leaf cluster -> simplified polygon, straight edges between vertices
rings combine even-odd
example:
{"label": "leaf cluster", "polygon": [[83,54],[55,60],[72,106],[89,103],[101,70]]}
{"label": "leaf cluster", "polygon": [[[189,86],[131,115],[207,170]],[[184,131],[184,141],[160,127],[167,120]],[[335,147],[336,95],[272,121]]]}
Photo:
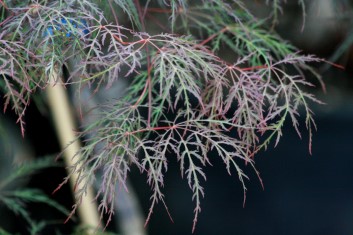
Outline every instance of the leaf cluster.
{"label": "leaf cluster", "polygon": [[[29,5],[6,9],[13,14],[2,20],[3,32],[0,36],[1,70],[0,74],[5,82],[2,86],[21,120],[30,95],[37,88],[45,88],[53,72],[66,65],[69,69],[70,75],[67,82],[80,92],[84,86],[91,88],[93,94],[104,87],[108,89],[120,79],[128,79],[130,84],[122,98],[100,106],[98,115],[93,122],[84,127],[79,137],[84,139],[84,147],[74,156],[76,164],[68,167],[72,173],[79,173],[75,196],[79,203],[89,187],[96,181],[96,171],[103,168],[102,183],[96,194],[102,216],[107,212],[109,222],[114,211],[115,186],[125,187],[125,181],[132,166],[137,167],[146,177],[152,191],[151,206],[146,224],[150,218],[156,203],[161,202],[165,205],[163,191],[164,177],[168,169],[168,163],[175,155],[180,167],[181,176],[186,178],[193,195],[194,207],[194,230],[201,207],[201,200],[204,195],[203,183],[206,179],[204,167],[211,164],[214,159],[209,159],[209,152],[216,152],[229,174],[235,172],[246,193],[246,175],[241,164],[249,164],[257,173],[253,156],[262,148],[266,148],[273,138],[276,145],[282,135],[282,127],[286,119],[291,120],[296,131],[300,134],[298,118],[302,107],[306,116],[306,126],[310,131],[315,126],[309,102],[320,102],[302,88],[311,84],[305,80],[304,70],[311,71],[309,63],[322,61],[312,55],[301,55],[296,48],[269,30],[268,22],[256,20],[240,0],[224,1],[220,0],[198,1],[175,0],[171,1],[109,1],[108,5],[114,22],[109,22],[104,13],[94,1],[32,1]],[[147,32],[147,24],[155,24],[163,33]],[[273,1],[274,13],[279,11],[279,1]],[[130,22],[124,25],[120,23],[126,15]],[[166,16],[169,20],[167,25],[162,21]],[[20,90],[15,89],[11,83],[16,83]],[[223,50],[229,51],[225,56]]]}

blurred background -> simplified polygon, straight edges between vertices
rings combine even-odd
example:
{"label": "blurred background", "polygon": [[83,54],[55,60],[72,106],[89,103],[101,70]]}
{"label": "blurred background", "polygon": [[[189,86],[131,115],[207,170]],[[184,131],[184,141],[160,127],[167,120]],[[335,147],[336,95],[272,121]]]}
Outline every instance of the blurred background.
{"label": "blurred background", "polygon": [[[206,197],[201,202],[202,209],[194,235],[235,234],[246,235],[281,234],[323,235],[328,234],[353,234],[353,73],[353,22],[352,1],[318,0],[307,1],[305,24],[303,31],[302,10],[297,0],[287,2],[279,18],[279,23],[275,28],[283,38],[291,42],[305,53],[313,54],[344,66],[345,70],[334,67],[328,67],[324,64],[315,65],[321,73],[326,86],[326,93],[320,87],[314,88],[315,94],[326,104],[322,105],[312,104],[318,129],[314,134],[312,156],[308,150],[308,138],[304,123],[301,119],[302,139],[298,137],[290,122],[285,123],[284,136],[276,148],[272,147],[255,155],[256,165],[264,185],[264,191],[251,167],[245,167],[250,178],[247,184],[246,204],[243,208],[243,191],[236,175],[229,176],[215,154],[210,157],[213,166],[207,167],[207,180],[204,184]],[[162,204],[157,205],[148,226],[149,234],[156,235],[191,234],[193,218],[193,204],[191,200],[192,195],[185,179],[181,180],[178,164],[171,159],[165,183],[166,202],[174,222],[170,220]],[[0,146],[3,154],[16,154],[21,151],[32,156],[43,156],[60,152],[55,133],[47,113],[38,110],[35,105],[30,105],[26,118],[26,130],[25,139],[21,138],[18,126],[6,125],[5,133],[14,133],[13,145],[22,147],[13,152],[7,152],[7,143]],[[42,188],[49,195],[63,179],[66,171],[62,168],[53,168],[41,172],[24,183],[32,187]],[[62,234],[70,234],[73,221],[66,225],[61,224],[66,219],[58,212],[35,204],[29,205],[34,217],[52,219],[55,228],[49,228],[41,234],[54,234],[55,229],[60,229]],[[131,175],[131,180],[144,212],[148,214],[150,191],[146,184],[146,178],[135,169]],[[1,208],[0,226],[23,234],[27,233],[19,225],[24,223],[18,216],[7,213],[5,208]],[[246,3],[258,17],[265,17],[270,10],[265,1],[247,0]],[[64,188],[52,196],[54,199],[70,208],[73,202],[68,187]],[[6,158],[2,158],[0,172],[5,172],[11,163],[5,163]],[[12,121],[17,119],[8,111],[5,118]],[[6,213],[7,220],[3,219]]]}

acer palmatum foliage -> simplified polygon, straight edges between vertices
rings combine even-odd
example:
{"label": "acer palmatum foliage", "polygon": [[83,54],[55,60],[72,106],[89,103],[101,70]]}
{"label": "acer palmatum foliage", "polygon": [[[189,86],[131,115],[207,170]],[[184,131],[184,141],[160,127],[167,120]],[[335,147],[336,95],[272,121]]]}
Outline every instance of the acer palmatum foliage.
{"label": "acer palmatum foliage", "polygon": [[[11,1],[1,1],[3,14],[1,22],[2,31],[0,35],[1,87],[6,95],[5,109],[10,102],[18,115],[20,124],[24,127],[23,116],[31,95],[39,88],[44,90],[51,74],[63,66],[71,68],[67,84],[72,86],[79,93],[83,87],[90,86],[93,94],[101,88],[108,89],[119,79],[128,79],[130,84],[122,98],[113,100],[99,107],[100,112],[93,122],[84,127],[78,138],[84,137],[84,147],[74,156],[78,163],[70,167],[71,172],[79,173],[78,186],[75,195],[79,203],[89,186],[95,182],[97,169],[103,169],[102,183],[96,194],[101,214],[109,214],[109,222],[114,211],[115,188],[117,184],[125,187],[125,182],[131,167],[137,167],[146,177],[152,191],[151,206],[146,222],[150,219],[155,204],[161,201],[165,206],[163,190],[164,176],[167,172],[170,152],[175,154],[180,165],[181,176],[186,178],[192,192],[195,205],[193,231],[201,208],[201,200],[204,195],[203,185],[206,178],[203,168],[212,162],[208,157],[210,151],[216,151],[229,174],[235,172],[243,186],[245,198],[247,176],[242,169],[242,163],[250,164],[258,175],[253,157],[261,148],[266,148],[273,138],[276,145],[282,135],[283,122],[290,120],[300,136],[298,117],[302,106],[306,120],[305,124],[310,133],[310,146],[312,129],[315,125],[309,105],[310,101],[319,102],[311,94],[304,91],[303,87],[312,85],[304,78],[304,70],[312,71],[308,64],[322,61],[315,57],[298,53],[295,47],[284,41],[273,31],[269,31],[266,21],[256,19],[246,8],[242,1],[223,1],[219,0],[201,1],[144,1],[128,0],[103,3],[92,1],[33,1],[13,5]],[[274,1],[275,17],[279,9],[279,1]]]}

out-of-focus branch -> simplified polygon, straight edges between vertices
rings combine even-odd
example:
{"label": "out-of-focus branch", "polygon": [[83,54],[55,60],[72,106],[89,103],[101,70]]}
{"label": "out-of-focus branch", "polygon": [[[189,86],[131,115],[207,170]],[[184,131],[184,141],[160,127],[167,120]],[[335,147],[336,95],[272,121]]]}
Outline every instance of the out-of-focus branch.
{"label": "out-of-focus branch", "polygon": [[[75,123],[72,115],[70,106],[65,88],[62,82],[62,79],[57,71],[50,76],[50,84],[47,89],[47,98],[51,109],[53,121],[55,125],[60,144],[63,150],[65,147],[64,157],[65,165],[68,166],[74,165],[73,156],[80,150],[80,143],[76,139],[74,131],[75,129]],[[93,231],[100,226],[100,219],[94,197],[93,191],[90,187],[87,191],[86,197],[83,197],[82,201],[77,208],[78,214],[82,224],[86,227],[91,227]],[[73,191],[78,178],[77,174],[73,174],[70,180],[70,184]]]}

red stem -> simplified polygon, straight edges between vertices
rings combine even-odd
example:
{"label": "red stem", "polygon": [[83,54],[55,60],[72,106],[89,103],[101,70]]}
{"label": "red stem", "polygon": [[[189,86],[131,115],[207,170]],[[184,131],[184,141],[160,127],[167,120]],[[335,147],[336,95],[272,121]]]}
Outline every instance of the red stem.
{"label": "red stem", "polygon": [[229,30],[227,29],[229,28],[225,27],[218,32],[212,35],[200,43],[199,45],[204,45],[221,33],[223,33]]}
{"label": "red stem", "polygon": [[0,0],[0,4],[7,10],[8,10],[8,8],[5,2],[2,1],[4,0]]}
{"label": "red stem", "polygon": [[0,27],[1,27],[11,20],[15,15],[13,12],[10,16],[3,20],[5,21],[1,22],[0,23]]}
{"label": "red stem", "polygon": [[175,125],[172,125],[174,126],[166,126],[152,127],[148,127],[143,129],[137,130],[130,132],[126,132],[125,135],[129,135],[143,132],[147,131],[151,131],[166,130],[176,129],[179,126]]}
{"label": "red stem", "polygon": [[324,62],[329,64],[339,69],[345,70],[345,66],[334,63],[323,59],[322,61],[324,61]]}
{"label": "red stem", "polygon": [[243,68],[237,67],[236,68],[242,71],[249,71],[259,69],[269,68],[268,67],[267,65],[258,65],[260,66],[255,66]]}
{"label": "red stem", "polygon": [[144,95],[147,89],[148,85],[148,80],[145,85],[144,89],[141,94],[137,101],[136,102],[133,106],[137,106],[138,104],[142,99],[142,98]]}

